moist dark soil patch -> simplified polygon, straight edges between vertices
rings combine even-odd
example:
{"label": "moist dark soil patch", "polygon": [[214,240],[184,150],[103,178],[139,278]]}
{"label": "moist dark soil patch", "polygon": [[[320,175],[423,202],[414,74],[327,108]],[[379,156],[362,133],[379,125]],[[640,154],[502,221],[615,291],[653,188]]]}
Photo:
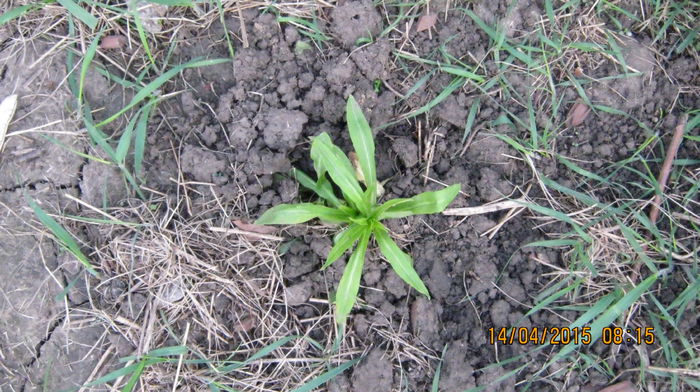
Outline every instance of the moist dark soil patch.
{"label": "moist dark soil patch", "polygon": [[[532,172],[508,144],[493,134],[524,138],[525,130],[491,122],[507,110],[524,119],[528,112],[508,97],[498,101],[466,86],[451,95],[428,115],[388,125],[404,114],[429,102],[454,78],[447,74],[437,75],[406,99],[399,98],[425,73],[406,74],[394,56],[400,38],[379,35],[388,22],[370,2],[349,2],[335,8],[323,30],[333,38],[321,49],[300,50],[300,41],[314,45],[293,26],[278,23],[273,14],[249,10],[243,16],[248,34],[248,47],[237,46],[233,63],[183,71],[185,92],[162,105],[164,116],[155,115],[149,138],[147,184],[165,193],[187,192],[192,203],[179,205],[181,217],[199,215],[213,199],[245,215],[235,217],[252,221],[272,205],[314,199],[288,176],[292,166],[313,173],[308,140],[325,130],[345,152],[351,147],[344,120],[345,99],[352,93],[376,130],[377,177],[385,181],[386,199],[410,196],[448,184],[461,183],[463,192],[451,207],[477,206],[520,191],[533,181]],[[568,264],[558,252],[521,248],[524,244],[548,238],[547,233],[569,231],[563,224],[539,228],[526,212],[507,222],[492,239],[480,235],[495,226],[503,214],[496,213],[464,219],[435,215],[392,220],[387,225],[399,242],[414,257],[416,269],[433,295],[432,301],[418,296],[380,259],[377,250],[369,250],[360,293],[360,305],[349,318],[348,337],[371,349],[364,363],[330,383],[329,390],[380,391],[396,390],[429,391],[433,375],[420,362],[434,363],[446,345],[440,391],[460,391],[495,380],[520,364],[528,362],[526,369],[485,390],[514,391],[516,380],[526,380],[542,369],[553,349],[527,354],[519,363],[482,369],[503,359],[529,352],[535,346],[489,345],[488,330],[493,327],[566,327],[576,316],[576,312],[540,313],[525,317],[547,280],[549,269],[535,260],[535,256],[566,269]],[[673,129],[675,112],[661,119],[659,113],[673,106],[678,88],[665,77],[651,79],[621,79],[592,85],[588,91],[595,101],[627,112],[632,118],[600,112],[593,113],[578,127],[557,138],[556,150],[592,172],[613,173],[613,182],[630,182],[634,174],[609,165],[627,157],[649,136],[634,118],[654,130]],[[281,260],[293,324],[328,314],[328,307],[309,302],[310,298],[326,299],[338,283],[345,263],[344,257],[323,273],[319,269],[332,245],[332,228],[313,225],[286,228],[281,234],[290,239]],[[485,69],[496,74],[499,66],[485,52],[490,38],[460,10],[449,10],[446,22],[442,11],[433,32],[408,32],[418,56],[427,58],[441,48],[459,59],[470,55],[485,62]],[[544,11],[540,2],[519,1],[514,9],[501,0],[477,4],[474,12],[488,23],[511,19],[509,37],[519,38],[520,32],[529,30]],[[181,29],[175,57],[181,63],[198,56],[227,57],[221,24],[206,31]],[[578,390],[583,385],[601,386],[610,381],[586,370],[567,375],[554,367],[546,371],[547,381],[536,381],[531,390]],[[543,176],[573,188],[580,182],[567,167],[547,156],[538,156],[537,165]],[[665,66],[673,79],[688,82],[697,74],[696,63],[683,58],[667,58]],[[648,37],[635,37],[627,46],[641,72],[652,73],[654,55],[641,45]],[[483,102],[474,122],[477,133],[464,153],[463,131],[469,109],[477,98]],[[503,75],[522,97],[530,96],[533,80],[516,73]],[[635,349],[624,345],[610,366],[612,374],[634,366],[626,354]],[[588,71],[593,79],[619,73],[608,61]],[[556,117],[561,122],[578,95],[571,86]],[[321,341],[328,339],[332,326],[329,320],[311,336]],[[191,184],[180,190],[172,180],[181,170]],[[632,189],[629,196],[600,191],[602,202],[635,195]],[[681,156],[697,156],[697,145],[685,144]],[[237,33],[241,23],[239,18],[226,20],[226,28]],[[357,47],[366,29],[375,40]],[[434,150],[429,161],[422,156],[429,142]],[[683,94],[681,107],[698,107]],[[597,354],[609,348],[598,344],[588,348]],[[529,196],[536,198],[544,196],[535,185]],[[194,330],[191,335],[205,340],[206,336]],[[415,352],[425,355],[416,361]]]}

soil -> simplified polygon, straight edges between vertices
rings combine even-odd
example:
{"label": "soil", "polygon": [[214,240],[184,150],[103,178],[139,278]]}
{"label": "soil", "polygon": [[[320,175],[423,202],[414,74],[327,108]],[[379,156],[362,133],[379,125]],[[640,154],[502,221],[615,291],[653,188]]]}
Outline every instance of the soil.
{"label": "soil", "polygon": [[[532,171],[497,134],[524,138],[527,131],[492,122],[504,113],[503,102],[483,96],[468,85],[451,95],[425,118],[396,122],[401,116],[431,101],[453,78],[440,73],[403,100],[396,92],[404,94],[424,73],[405,74],[392,56],[399,40],[381,36],[387,20],[370,1],[346,1],[334,8],[322,30],[333,38],[322,49],[297,50],[301,41],[313,44],[292,25],[277,23],[275,15],[251,9],[243,12],[249,47],[236,46],[234,62],[184,71],[173,91],[185,91],[162,104],[150,125],[144,177],[148,187],[166,195],[186,195],[188,203],[168,203],[184,221],[195,216],[229,226],[232,217],[210,207],[218,202],[236,218],[252,221],[272,205],[314,198],[288,177],[292,166],[313,173],[308,140],[324,131],[346,152],[352,147],[344,123],[345,102],[350,93],[356,98],[376,133],[377,175],[386,190],[384,198],[406,197],[454,183],[462,184],[462,192],[450,207],[477,206],[524,190],[533,180]],[[464,219],[439,215],[412,217],[387,222],[399,244],[413,256],[416,269],[432,294],[430,301],[411,290],[371,248],[365,265],[359,305],[350,316],[347,337],[369,353],[357,367],[327,384],[328,391],[430,391],[434,367],[445,346],[439,391],[456,392],[497,380],[515,365],[488,366],[521,353],[526,369],[487,387],[486,391],[509,391],[541,370],[551,351],[530,352],[532,346],[494,346],[487,343],[488,327],[565,327],[576,317],[574,312],[538,313],[524,317],[547,282],[543,277],[551,270],[535,260],[534,255],[566,269],[566,260],[556,252],[521,247],[567,228],[552,225],[542,228],[526,213],[509,220],[493,238],[480,235],[497,225],[503,214],[495,213]],[[79,270],[45,237],[37,238],[34,231],[16,229],[0,241],[0,289],[5,298],[0,303],[1,388],[28,390],[38,384],[56,390],[82,384],[110,345],[122,356],[143,350],[134,339],[126,339],[94,318],[78,318],[79,328],[63,327],[65,306],[75,315],[92,306],[123,315],[137,323],[147,319],[147,294],[113,266],[101,265],[106,275],[99,290],[75,287],[63,303],[53,299]],[[621,48],[627,63],[642,76],[604,80],[586,87],[592,100],[629,114],[630,118],[598,111],[589,114],[580,127],[565,130],[557,139],[556,151],[595,173],[631,155],[649,135],[634,119],[657,131],[673,128],[680,107],[699,107],[697,95],[678,95],[679,86],[698,83],[697,61],[673,56],[661,59],[669,78],[662,77],[648,36],[628,37]],[[117,172],[67,152],[39,136],[9,139],[3,154],[0,180],[4,227],[22,227],[32,217],[24,202],[24,192],[63,212],[81,209],[61,196],[68,192],[95,206],[127,206],[127,189]],[[285,303],[272,306],[278,313],[290,312],[284,321],[286,331],[308,331],[302,320],[322,319],[309,336],[327,342],[332,330],[328,305],[318,305],[337,285],[346,261],[343,257],[326,271],[318,271],[331,247],[332,227],[289,227],[276,234],[287,238],[280,265]],[[59,83],[65,71],[58,57],[54,79],[32,80],[22,68],[36,59],[41,50],[8,60],[0,87],[2,97],[13,91],[22,97],[11,131],[36,126],[46,119],[63,119],[51,129],[80,129],[62,111],[68,95],[55,95],[57,102],[39,103],[28,89],[47,92],[50,82]],[[487,72],[498,73],[498,66],[486,52],[490,39],[466,14],[451,9],[446,21],[442,10],[432,31],[408,32],[417,55],[428,59],[439,47],[456,57],[481,59]],[[520,0],[511,8],[508,1],[477,2],[473,10],[488,23],[501,23],[510,38],[519,39],[545,13],[541,2]],[[173,61],[179,64],[201,55],[227,58],[219,22],[207,30],[182,28]],[[585,371],[557,372],[553,366],[531,391],[600,389],[610,381]],[[223,300],[210,310],[216,320],[257,337],[262,333],[234,305]],[[544,157],[535,162],[543,176],[572,188],[580,181],[560,162]],[[172,310],[189,289],[175,286],[164,289],[177,336],[182,336],[184,320],[200,316],[185,309]],[[105,95],[96,90],[86,95],[93,105],[114,113],[130,93]],[[222,279],[236,279],[230,263],[244,267],[252,256],[233,252],[211,262],[221,268]],[[512,72],[502,75],[522,97],[531,96],[532,77]],[[481,96],[481,107],[474,121],[476,133],[466,149],[462,136],[469,108]],[[85,229],[81,238],[96,248],[113,245],[113,235]],[[630,367],[635,348],[621,347],[617,362],[609,363],[612,374]],[[211,344],[207,327],[193,323],[189,341],[203,348]],[[572,86],[564,91],[565,101],[553,121],[563,123],[578,94]],[[612,61],[585,70],[593,80],[620,73]],[[82,139],[61,134],[56,138],[82,152],[88,148]],[[118,303],[124,292],[138,293],[135,304]],[[698,146],[688,142],[680,156],[698,155]],[[225,19],[229,31],[240,31],[240,18]],[[525,109],[514,104],[507,109],[526,120]],[[620,196],[603,191],[594,196],[609,201]],[[697,321],[678,324],[688,331],[699,328]],[[226,286],[196,286],[212,294]],[[423,154],[429,143],[435,149],[429,162]],[[235,339],[222,339],[213,345],[234,346]],[[264,269],[252,269],[251,278],[267,275]],[[625,181],[630,174],[619,172],[613,181]],[[529,196],[544,197],[535,185]],[[536,121],[544,127],[550,119],[543,116]],[[606,347],[595,344],[590,350],[598,353]],[[30,150],[40,150],[41,155],[27,157]],[[436,0],[430,9],[444,10]],[[697,320],[697,310],[685,314]],[[105,83],[97,73],[94,84]],[[49,278],[46,270],[60,272]]]}

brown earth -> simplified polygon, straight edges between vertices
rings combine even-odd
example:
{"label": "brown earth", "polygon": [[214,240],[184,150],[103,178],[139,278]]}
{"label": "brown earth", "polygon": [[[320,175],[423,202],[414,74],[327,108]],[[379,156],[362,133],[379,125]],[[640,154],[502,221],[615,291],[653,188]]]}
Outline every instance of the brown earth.
{"label": "brown earth", "polygon": [[[322,49],[297,50],[299,41],[310,42],[292,25],[277,23],[274,14],[250,10],[244,12],[249,47],[236,46],[234,62],[184,71],[174,90],[184,92],[162,104],[149,129],[145,184],[167,196],[187,194],[188,203],[168,203],[177,213],[170,230],[194,217],[206,217],[221,226],[233,219],[210,207],[219,202],[235,217],[252,220],[275,204],[313,198],[287,176],[293,166],[312,173],[308,139],[325,131],[347,152],[351,147],[344,123],[345,99],[352,93],[376,130],[378,179],[385,182],[386,199],[409,196],[447,184],[462,183],[462,191],[451,207],[477,206],[511,195],[515,198],[534,181],[532,172],[516,151],[494,134],[526,139],[527,130],[493,123],[506,109],[526,120],[527,110],[511,101],[488,98],[467,83],[425,117],[394,123],[400,116],[431,101],[453,78],[439,73],[409,97],[401,98],[430,68],[407,74],[394,55],[401,40],[381,33],[387,22],[372,2],[346,2],[331,11],[321,29],[333,38]],[[430,390],[434,366],[446,345],[439,391],[460,391],[495,380],[517,364],[486,367],[517,354],[528,367],[485,390],[509,391],[541,370],[552,351],[530,352],[532,346],[497,346],[487,344],[488,328],[566,326],[576,317],[574,312],[540,313],[524,317],[547,282],[549,268],[534,259],[541,258],[566,269],[566,259],[556,252],[521,247],[567,229],[563,225],[542,227],[525,212],[508,221],[493,238],[480,235],[499,223],[501,212],[473,217],[420,216],[390,221],[388,227],[414,259],[416,269],[434,297],[430,301],[417,295],[370,249],[360,292],[361,304],[350,317],[347,339],[370,352],[360,365],[328,383],[328,391]],[[138,280],[124,279],[125,270],[103,264],[104,280],[88,288],[81,282],[61,302],[53,299],[80,269],[52,242],[24,224],[33,216],[24,201],[24,193],[65,214],[83,210],[63,196],[67,192],[96,206],[126,206],[127,190],[119,174],[78,156],[33,133],[9,138],[3,152],[0,179],[4,229],[0,258],[0,389],[28,391],[41,384],[55,391],[83,383],[103,353],[113,350],[118,358],[139,351],[137,338],[124,337],[94,314],[94,310],[123,315],[139,325],[148,319],[148,292],[139,292]],[[636,120],[661,133],[674,127],[680,108],[698,107],[698,95],[678,94],[680,86],[697,85],[698,63],[685,57],[662,57],[651,48],[649,36],[627,37],[622,46],[627,64],[642,75],[590,83],[586,88],[592,101],[626,112],[630,117],[597,112],[589,114],[580,127],[559,132],[553,148],[584,168],[622,183],[636,181],[629,172],[615,172],[611,164],[630,156],[649,135]],[[284,331],[309,331],[303,320],[323,319],[309,334],[318,341],[329,341],[332,329],[328,306],[318,303],[338,284],[345,262],[344,257],[324,272],[318,271],[332,244],[327,227],[292,227],[277,234],[289,240],[279,268],[286,303],[270,305],[279,314],[287,312]],[[65,74],[61,56],[52,64],[42,64],[42,78],[25,70],[49,47],[40,42],[36,49],[26,48],[19,57],[5,51],[0,96],[16,93],[22,98],[10,132],[60,120],[47,129],[75,132],[80,126],[63,110],[69,98],[64,87],[56,90]],[[490,38],[462,11],[451,9],[446,22],[442,10],[431,32],[408,31],[416,55],[427,58],[441,48],[456,58],[477,59],[490,74],[498,73],[498,66],[486,52]],[[505,0],[478,3],[473,11],[488,23],[502,23],[511,38],[522,39],[544,12],[541,2],[519,1],[511,8]],[[208,29],[180,29],[174,63],[181,63],[198,56],[227,57],[220,23]],[[547,381],[535,381],[530,390],[596,390],[611,381],[597,372],[558,372],[556,366],[546,370]],[[107,80],[92,73],[87,100],[114,113],[129,93],[104,93]],[[574,188],[580,181],[560,162],[543,156],[535,163],[544,177]],[[560,89],[565,101],[553,119],[544,114],[535,121],[543,128],[553,121],[562,124],[578,96],[574,86]],[[210,308],[210,316],[229,327],[245,318],[228,299]],[[115,236],[74,224],[72,231],[94,248],[113,245]],[[503,76],[522,97],[533,96],[534,77],[508,70]],[[636,349],[621,346],[616,361],[608,364],[613,374],[636,365]],[[478,97],[482,103],[474,122],[475,135],[466,149],[462,136],[469,109]],[[612,61],[602,61],[584,71],[594,80],[620,73]],[[189,332],[190,342],[204,348],[212,344],[208,327],[194,323]],[[226,267],[227,259],[251,257],[233,253],[214,261],[225,279],[235,279],[242,270]],[[175,332],[181,335],[186,320],[200,315],[183,308],[173,314]],[[80,151],[89,151],[85,142],[73,135],[56,135],[59,140]],[[679,325],[687,331],[698,329],[697,310],[685,313],[692,320]],[[698,157],[698,144],[685,143],[681,157]],[[593,196],[605,201],[628,196],[603,190]],[[240,18],[225,19],[229,31],[241,31]],[[173,310],[180,297],[177,287],[167,289]],[[121,302],[127,292],[137,293],[137,304]],[[256,268],[248,276],[255,280],[271,272]],[[224,288],[213,284],[196,288],[212,293]],[[528,195],[535,200],[544,196],[536,185]],[[430,162],[422,155],[430,144],[434,150]],[[221,339],[214,344],[233,347],[235,340]],[[588,349],[598,354],[607,348],[596,344]],[[253,324],[246,333],[261,335]],[[360,38],[371,38],[369,43],[356,44]],[[182,187],[174,179],[193,182]],[[621,376],[636,382],[634,373]],[[184,286],[202,283],[183,280]],[[39,97],[51,93],[51,102]]]}

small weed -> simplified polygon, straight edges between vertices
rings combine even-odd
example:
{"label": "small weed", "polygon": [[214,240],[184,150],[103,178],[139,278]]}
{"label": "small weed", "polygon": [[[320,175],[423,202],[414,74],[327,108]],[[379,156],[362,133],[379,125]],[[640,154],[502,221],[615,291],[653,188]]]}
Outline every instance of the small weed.
{"label": "small weed", "polygon": [[[660,347],[665,364],[642,364],[640,371],[652,375],[656,382],[666,383],[675,391],[698,386],[694,377],[698,355],[686,328],[680,326],[688,321],[688,312],[700,292],[697,258],[692,248],[697,242],[697,215],[693,213],[698,190],[697,174],[693,174],[689,167],[698,163],[698,159],[675,159],[672,177],[676,179],[673,189],[663,192],[650,161],[643,153],[661,139],[652,134],[631,156],[604,169],[608,174],[593,173],[560,156],[554,157],[581,179],[578,186],[568,187],[539,174],[540,184],[549,194],[551,208],[527,203],[527,207],[557,222],[565,222],[573,229],[552,239],[530,243],[524,247],[548,248],[564,252],[567,268],[554,274],[558,277],[547,284],[534,300],[535,305],[522,317],[527,317],[546,309],[553,311],[575,310],[581,313],[567,327],[573,329],[588,327],[591,333],[591,345],[605,337],[601,334],[610,327],[620,328],[626,341],[642,346]],[[572,361],[572,370],[577,367],[595,370],[612,377],[609,369],[600,368],[598,364],[606,362],[605,358],[587,350],[582,343],[571,342],[562,347],[549,358],[545,366],[528,383],[557,361]],[[664,220],[658,224],[641,211],[649,200],[659,193],[664,194]],[[700,124],[700,115],[690,110],[691,117],[684,129],[685,140],[693,141],[692,130]],[[591,187],[618,195],[611,202],[605,202],[582,191]],[[504,136],[503,138],[527,158],[529,149]],[[635,178],[624,183],[612,182],[621,174]],[[645,331],[640,342],[637,330]],[[517,362],[525,357],[510,358]],[[561,210],[578,212],[565,214]]]}
{"label": "small weed", "polygon": [[[102,33],[95,36],[83,55],[78,76],[75,72],[69,73],[68,84],[77,101],[77,109],[82,118],[91,141],[105,153],[110,164],[118,167],[126,180],[141,198],[145,198],[137,180],[142,170],[147,132],[147,126],[152,110],[161,100],[159,89],[166,83],[185,69],[214,65],[230,61],[229,59],[217,59],[209,60],[197,58],[186,63],[175,66],[161,73],[149,83],[145,83],[140,80],[129,82],[123,79],[122,84],[137,89],[136,93],[127,105],[107,118],[97,123],[93,119],[91,107],[84,97],[85,80],[99,48],[99,43]],[[116,144],[110,142],[109,137],[100,129],[104,126],[127,114],[131,110],[136,110],[124,129]],[[67,70],[74,70],[75,52],[69,51],[67,58]],[[75,35],[75,25],[69,17],[69,35]],[[130,165],[127,158],[133,154],[133,160]]]}
{"label": "small weed", "polygon": [[[357,103],[352,96],[348,99],[346,111],[349,132],[357,157],[359,170],[354,170],[351,162],[331,140],[325,132],[314,138],[311,149],[311,156],[316,170],[317,180],[313,180],[301,171],[295,170],[297,180],[303,185],[318,194],[329,206],[310,203],[278,205],[268,210],[257,220],[256,224],[298,224],[317,218],[327,222],[347,224],[347,228],[335,237],[335,243],[322,268],[326,268],[340,257],[358,241],[357,246],[351,255],[336,292],[336,321],[342,327],[356,300],[363,266],[370,237],[374,235],[381,252],[395,271],[403,280],[422,294],[429,296],[428,291],[413,267],[411,257],[402,251],[389,235],[381,220],[441,212],[450,204],[460,190],[460,185],[456,184],[435,192],[425,192],[411,198],[390,200],[382,204],[377,204],[377,183],[374,153],[375,149],[371,128]],[[332,185],[326,175],[327,173],[342,192],[344,200],[339,199],[334,193]],[[363,192],[355,172],[366,187]]]}
{"label": "small weed", "polygon": [[[296,339],[309,339],[296,336],[287,336],[279,339],[263,347],[243,361],[229,360],[212,360],[205,357],[197,350],[191,349],[184,345],[171,346],[155,349],[140,357],[131,356],[123,358],[119,361],[128,363],[124,366],[82,386],[82,388],[88,388],[112,382],[119,383],[122,379],[127,378],[127,382],[120,386],[122,392],[131,392],[137,386],[140,378],[149,367],[161,364],[180,367],[185,366],[201,367],[205,368],[195,379],[205,384],[211,392],[228,391],[236,391],[229,386],[227,381],[223,381],[223,376],[251,365],[265,358],[288,343]],[[357,363],[363,357],[359,357],[330,368],[292,391],[295,392],[309,392],[324,384]],[[71,392],[79,389],[75,388]]]}
{"label": "small weed", "polygon": [[51,231],[59,245],[69,252],[85,266],[88,271],[95,276],[99,276],[98,272],[97,272],[72,235],[55,220],[42,209],[37,202],[28,196],[27,197],[27,202],[41,223]]}
{"label": "small weed", "polygon": [[[318,50],[324,49],[326,42],[330,40],[330,37],[325,34],[319,26],[315,18],[309,19],[293,16],[281,16],[277,15],[277,23],[287,23],[295,26],[302,35],[312,40]],[[299,50],[298,45],[295,49]],[[301,47],[302,50],[307,48]]]}

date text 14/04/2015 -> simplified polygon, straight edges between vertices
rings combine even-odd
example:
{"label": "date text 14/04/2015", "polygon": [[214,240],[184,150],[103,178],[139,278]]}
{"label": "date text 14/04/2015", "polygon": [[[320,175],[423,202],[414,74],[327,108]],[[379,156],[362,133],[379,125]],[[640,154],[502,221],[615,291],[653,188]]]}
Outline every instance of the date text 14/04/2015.
{"label": "date text 14/04/2015", "polygon": [[[578,327],[574,328],[566,327],[505,327],[495,328],[488,328],[488,338],[490,344],[503,344],[508,345],[517,344],[524,345],[528,344],[545,345],[560,345],[575,344],[588,345],[594,342],[591,327]],[[600,332],[600,339],[602,343],[607,345],[634,344],[645,344],[650,345],[655,342],[654,328],[648,327],[623,328],[619,327],[605,327]]]}

